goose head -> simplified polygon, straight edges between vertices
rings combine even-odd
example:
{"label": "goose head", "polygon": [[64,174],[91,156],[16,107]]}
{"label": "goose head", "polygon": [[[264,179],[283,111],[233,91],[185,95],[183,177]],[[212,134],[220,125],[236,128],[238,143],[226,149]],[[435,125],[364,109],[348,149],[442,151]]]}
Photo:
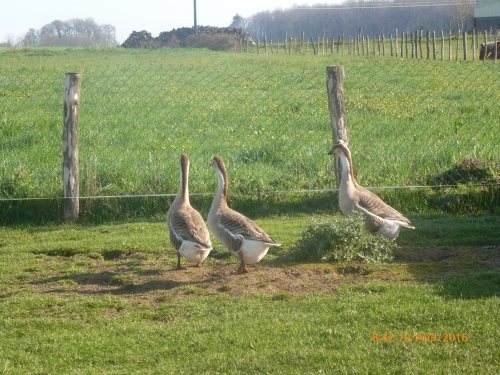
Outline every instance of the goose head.
{"label": "goose head", "polygon": [[336,158],[337,162],[338,174],[340,171],[340,175],[337,175],[337,179],[338,178],[344,182],[347,182],[347,180],[351,180],[354,185],[357,185],[356,181],[355,181],[352,167],[352,163],[351,154],[347,143],[340,139],[337,143],[334,144],[332,149],[328,153],[328,155],[332,155]]}

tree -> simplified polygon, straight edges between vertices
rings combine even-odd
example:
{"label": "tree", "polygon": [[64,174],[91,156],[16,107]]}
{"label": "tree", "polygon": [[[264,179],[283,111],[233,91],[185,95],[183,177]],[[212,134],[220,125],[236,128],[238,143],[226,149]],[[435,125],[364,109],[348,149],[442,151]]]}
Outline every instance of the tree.
{"label": "tree", "polygon": [[229,26],[229,27],[245,29],[245,28],[246,25],[245,20],[241,15],[237,14],[233,17],[232,23]]}
{"label": "tree", "polygon": [[468,25],[471,29],[473,25],[474,14],[473,16],[474,11],[474,7],[475,3],[474,3],[469,0],[456,0],[453,12],[453,19],[459,30],[466,31]]}
{"label": "tree", "polygon": [[22,41],[23,45],[56,46],[80,46],[84,47],[91,46],[102,46],[109,47],[117,45],[116,36],[116,30],[114,26],[109,24],[99,25],[95,22],[93,18],[82,19],[77,18],[65,21],[56,20],[43,26],[39,31],[30,29]]}
{"label": "tree", "polygon": [[30,28],[28,32],[27,32],[22,40],[22,45],[26,47],[34,47],[39,45],[39,33],[36,29]]}

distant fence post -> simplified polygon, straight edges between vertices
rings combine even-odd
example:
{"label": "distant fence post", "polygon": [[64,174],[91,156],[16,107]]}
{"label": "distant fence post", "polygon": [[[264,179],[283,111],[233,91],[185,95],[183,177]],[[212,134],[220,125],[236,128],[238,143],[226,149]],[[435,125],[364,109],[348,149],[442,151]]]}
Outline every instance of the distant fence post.
{"label": "distant fence post", "polygon": [[64,97],[64,116],[63,139],[63,192],[64,198],[63,211],[63,219],[66,221],[78,218],[79,214],[79,196],[78,159],[78,118],[80,99],[80,92],[82,77],[81,73],[66,73]]}
{"label": "distant fence post", "polygon": [[[343,66],[334,66],[336,65],[327,67],[327,90],[330,114],[332,127],[333,143],[337,143],[339,140],[343,140],[349,146],[344,96],[343,87],[343,83],[345,75]],[[335,159],[335,168],[337,187],[340,185],[341,173],[339,169],[339,164],[336,157]]]}

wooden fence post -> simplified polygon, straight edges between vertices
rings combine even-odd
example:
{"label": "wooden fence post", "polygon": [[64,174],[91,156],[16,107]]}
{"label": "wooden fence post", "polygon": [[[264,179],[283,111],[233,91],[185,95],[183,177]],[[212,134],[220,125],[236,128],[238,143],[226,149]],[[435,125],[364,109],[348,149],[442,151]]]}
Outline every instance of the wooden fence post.
{"label": "wooden fence post", "polygon": [[472,59],[474,62],[475,58],[475,38],[476,32],[475,34],[475,29],[473,29],[472,32],[471,48],[472,52]]}
{"label": "wooden fence post", "polygon": [[436,60],[437,59],[436,44],[436,33],[434,30],[432,35],[433,45],[433,60]]}
{"label": "wooden fence post", "polygon": [[66,221],[77,219],[79,215],[79,188],[78,167],[79,163],[78,158],[78,119],[80,99],[80,92],[82,76],[80,73],[66,73],[64,97],[64,115],[63,138],[63,195],[64,199],[63,206],[63,219]]}
{"label": "wooden fence post", "polygon": [[[345,75],[343,66],[329,66],[327,69],[327,90],[332,130],[332,138],[334,144],[341,140],[342,140],[349,146],[346,116],[343,87],[343,83]],[[336,156],[335,159],[335,168],[337,187],[339,187],[341,178],[341,172],[339,169],[339,164]]]}
{"label": "wooden fence post", "polygon": [[398,57],[398,31],[396,28],[395,33],[395,56]]}
{"label": "wooden fence post", "polygon": [[441,60],[444,61],[444,49],[445,45],[444,32],[445,31],[441,30]]}
{"label": "wooden fence post", "polygon": [[487,49],[487,42],[488,44],[487,35],[487,30],[485,30],[484,33],[484,41],[485,49],[484,53],[485,52],[483,56],[483,61],[486,61]]}
{"label": "wooden fence post", "polygon": [[427,36],[426,41],[426,53],[427,51],[426,59],[429,60],[430,60],[430,30],[427,30],[426,35]]}
{"label": "wooden fence post", "polygon": [[449,32],[449,61],[452,61],[452,32],[450,27]]}
{"label": "wooden fence post", "polygon": [[498,53],[498,30],[495,31],[494,42],[494,63],[497,63]]}
{"label": "wooden fence post", "polygon": [[467,53],[468,55],[467,46],[467,32],[465,31],[463,31],[463,43],[464,57],[464,61],[467,61]]}

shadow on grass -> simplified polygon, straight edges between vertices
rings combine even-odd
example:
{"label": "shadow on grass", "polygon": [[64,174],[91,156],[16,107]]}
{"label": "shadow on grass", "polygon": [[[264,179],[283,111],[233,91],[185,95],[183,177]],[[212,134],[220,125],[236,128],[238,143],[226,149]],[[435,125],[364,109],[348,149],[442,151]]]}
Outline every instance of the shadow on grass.
{"label": "shadow on grass", "polygon": [[488,271],[470,275],[456,275],[446,277],[437,283],[437,293],[445,298],[454,299],[478,299],[496,297],[500,297],[500,272],[496,271]]}

